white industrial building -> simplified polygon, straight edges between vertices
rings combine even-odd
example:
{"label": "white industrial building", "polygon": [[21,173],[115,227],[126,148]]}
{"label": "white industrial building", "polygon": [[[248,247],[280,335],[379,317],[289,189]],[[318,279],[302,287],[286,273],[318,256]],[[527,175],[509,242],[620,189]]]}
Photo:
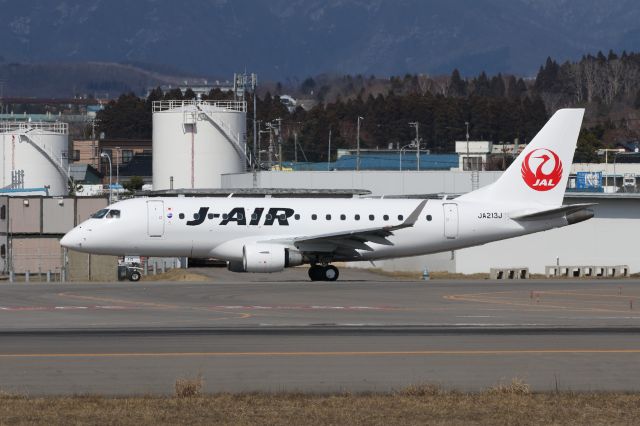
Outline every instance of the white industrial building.
{"label": "white industrial building", "polygon": [[63,196],[68,194],[68,124],[57,122],[10,122],[0,122],[0,142],[2,146],[2,160],[0,170],[1,181],[0,193],[14,195],[34,194],[56,196]]}
{"label": "white industrial building", "polygon": [[[632,193],[567,193],[564,203],[598,203],[593,208],[595,215],[591,220],[567,227],[531,235],[450,252],[411,258],[377,261],[375,266],[386,270],[421,271],[426,268],[432,271],[444,271],[466,273],[486,273],[493,267],[528,267],[532,273],[545,273],[545,266],[555,265],[557,261],[562,265],[592,265],[597,266],[628,265],[632,272],[640,271],[640,258],[635,253],[635,243],[640,240],[640,194]],[[365,171],[285,172],[270,171],[258,173],[255,177],[255,186],[264,188],[348,189],[362,189],[371,191],[372,196],[393,196],[461,194],[471,191],[471,171]],[[254,184],[254,177],[250,172],[222,176],[223,188],[251,188]],[[502,172],[479,172],[479,186],[490,184],[500,176]],[[582,165],[574,165],[572,170],[583,171],[589,167]],[[353,266],[372,267],[367,261]]]}
{"label": "white industrial building", "polygon": [[169,100],[153,102],[153,190],[185,188],[221,188],[221,174],[243,172],[248,161],[246,147],[246,101]]}

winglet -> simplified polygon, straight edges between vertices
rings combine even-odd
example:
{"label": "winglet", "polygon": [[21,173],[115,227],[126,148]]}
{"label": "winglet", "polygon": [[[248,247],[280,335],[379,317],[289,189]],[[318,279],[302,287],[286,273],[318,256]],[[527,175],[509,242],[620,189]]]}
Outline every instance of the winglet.
{"label": "winglet", "polygon": [[418,206],[414,210],[405,220],[402,224],[393,226],[385,228],[391,231],[405,228],[412,227],[417,221],[428,200],[422,200]]}

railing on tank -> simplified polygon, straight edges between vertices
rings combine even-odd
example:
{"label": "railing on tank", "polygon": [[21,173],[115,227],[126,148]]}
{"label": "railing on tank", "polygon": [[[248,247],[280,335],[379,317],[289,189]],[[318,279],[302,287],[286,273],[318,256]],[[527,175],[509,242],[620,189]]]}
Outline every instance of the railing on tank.
{"label": "railing on tank", "polygon": [[25,132],[31,130],[39,130],[47,132],[61,134],[65,135],[68,134],[68,124],[61,122],[30,122],[8,121],[0,121],[0,133],[15,132]]}
{"label": "railing on tank", "polygon": [[222,110],[242,112],[247,112],[247,105],[245,101],[220,100],[221,101],[211,100],[164,100],[160,101],[153,101],[152,106],[152,112],[159,112],[179,109],[190,106],[211,106]]}

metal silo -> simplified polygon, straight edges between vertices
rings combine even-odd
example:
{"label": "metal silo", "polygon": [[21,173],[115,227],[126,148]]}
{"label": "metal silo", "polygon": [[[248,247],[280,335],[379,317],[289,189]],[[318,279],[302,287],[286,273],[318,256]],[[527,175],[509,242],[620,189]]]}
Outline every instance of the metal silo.
{"label": "metal silo", "polygon": [[51,196],[60,196],[68,194],[68,127],[67,123],[25,122],[0,122],[0,141],[2,145],[2,168],[1,173],[2,179],[0,192],[8,194],[34,191],[46,193]]}
{"label": "metal silo", "polygon": [[154,101],[153,107],[153,190],[188,188],[221,188],[221,174],[244,172],[247,163],[246,150],[246,101],[223,101],[178,100],[174,101]]}

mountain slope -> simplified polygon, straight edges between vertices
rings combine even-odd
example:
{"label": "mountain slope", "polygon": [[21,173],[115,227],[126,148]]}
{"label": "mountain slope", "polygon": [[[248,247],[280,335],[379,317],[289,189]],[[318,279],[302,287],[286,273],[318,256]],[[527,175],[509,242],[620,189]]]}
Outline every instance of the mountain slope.
{"label": "mountain slope", "polygon": [[578,58],[580,54],[612,49],[635,49],[640,43],[640,5],[631,0],[444,0],[270,0],[186,0],[181,2],[156,0],[29,0],[0,0],[0,55],[7,61],[65,62],[100,61],[167,64],[192,73],[225,77],[245,69],[270,79],[298,78],[328,72],[386,75],[410,72],[449,73],[455,66],[467,74],[505,72],[532,75],[548,55],[561,60]]}

